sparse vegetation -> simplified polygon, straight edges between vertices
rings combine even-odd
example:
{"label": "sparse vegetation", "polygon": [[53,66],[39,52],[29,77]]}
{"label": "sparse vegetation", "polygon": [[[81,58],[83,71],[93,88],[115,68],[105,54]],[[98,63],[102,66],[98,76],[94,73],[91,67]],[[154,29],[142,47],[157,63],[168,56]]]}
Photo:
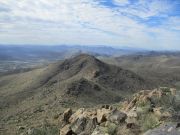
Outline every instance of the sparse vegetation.
{"label": "sparse vegetation", "polygon": [[141,115],[140,120],[140,125],[142,125],[142,131],[144,131],[144,132],[150,129],[152,129],[160,125],[161,124],[157,117],[153,114],[152,113],[149,113]]}
{"label": "sparse vegetation", "polygon": [[117,125],[113,123],[109,123],[107,126],[108,130],[107,128],[108,131],[107,132],[111,135],[115,135],[117,127]]}
{"label": "sparse vegetation", "polygon": [[[154,81],[140,77],[144,70],[136,72],[137,74],[133,73],[134,69],[126,70],[116,66],[106,64],[95,58],[89,55],[81,55],[64,61],[54,63],[47,66],[36,69],[26,71],[21,73],[17,72],[12,74],[7,74],[0,77],[0,106],[1,104],[0,113],[0,118],[4,129],[3,132],[4,135],[8,134],[9,135],[13,132],[17,132],[18,126],[24,125],[25,129],[18,131],[18,134],[26,132],[30,127],[34,127],[33,130],[32,135],[54,135],[59,134],[59,118],[65,109],[71,107],[75,110],[82,107],[89,108],[102,104],[110,104],[119,110],[123,109],[123,105],[119,102],[126,99],[130,100],[133,93],[143,89],[148,89],[156,86],[155,81],[159,82],[158,78],[163,76],[157,76]],[[165,94],[161,99],[155,96],[151,98],[151,102],[148,100],[139,100],[136,105],[137,112],[141,114],[138,118],[136,127],[139,131],[139,127],[143,131],[157,127],[161,124],[161,118],[153,114],[153,110],[152,107],[162,107],[162,111],[173,112],[180,111],[178,102],[174,103],[180,96],[172,97],[169,87],[161,88],[161,89]],[[108,133],[111,135],[116,135],[118,124],[111,123],[106,127],[101,129]],[[47,119],[51,123],[43,127],[42,120]],[[123,128],[127,126],[122,124]],[[146,74],[142,76],[146,77]]]}

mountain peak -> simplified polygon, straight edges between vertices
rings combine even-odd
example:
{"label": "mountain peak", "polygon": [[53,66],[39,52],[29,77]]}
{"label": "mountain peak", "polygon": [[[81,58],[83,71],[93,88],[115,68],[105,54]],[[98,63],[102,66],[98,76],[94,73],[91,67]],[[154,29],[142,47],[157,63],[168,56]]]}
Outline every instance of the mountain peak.
{"label": "mountain peak", "polygon": [[92,55],[84,53],[82,53],[77,55],[73,58],[79,57],[83,58],[81,57],[88,58],[92,58],[97,59]]}
{"label": "mountain peak", "polygon": [[62,63],[60,64],[60,68],[63,69],[67,70],[70,69],[86,70],[93,69],[97,69],[95,70],[101,69],[106,67],[106,64],[99,60],[95,57],[91,55],[87,54],[81,54],[79,55],[78,55],[69,59],[67,59]]}
{"label": "mountain peak", "polygon": [[83,61],[83,60],[91,62],[99,62],[103,63],[95,57],[95,56],[83,53],[84,54],[80,54],[72,58],[73,59],[77,61],[79,60]]}

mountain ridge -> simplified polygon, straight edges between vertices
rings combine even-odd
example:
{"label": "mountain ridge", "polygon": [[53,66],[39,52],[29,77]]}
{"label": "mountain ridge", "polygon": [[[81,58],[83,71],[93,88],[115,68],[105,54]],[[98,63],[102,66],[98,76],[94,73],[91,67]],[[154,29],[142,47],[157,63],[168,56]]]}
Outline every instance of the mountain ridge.
{"label": "mountain ridge", "polygon": [[[13,93],[7,96],[4,96],[4,98],[11,97],[7,99],[11,101],[14,105],[14,101],[17,97],[17,102],[25,99],[29,96],[30,97],[39,92],[43,92],[43,89],[52,89],[64,95],[69,90],[66,88],[72,87],[76,87],[73,85],[83,85],[85,88],[84,82],[91,86],[92,84],[91,91],[96,87],[100,89],[101,88],[112,96],[114,92],[119,98],[122,93],[127,93],[127,88],[129,92],[134,92],[139,89],[150,88],[150,84],[144,79],[132,72],[112,65],[109,65],[97,59],[93,56],[85,54],[82,54],[77,56],[67,59],[62,62],[58,62],[51,64],[44,68],[37,69],[23,73],[10,75],[1,78],[0,82],[1,88],[9,89],[6,87],[13,87],[13,83],[23,88],[17,88],[19,92]],[[8,84],[3,84],[3,82],[8,82]],[[17,91],[14,86],[14,91]],[[84,93],[87,97],[89,95]],[[12,98],[15,97],[15,99]]]}

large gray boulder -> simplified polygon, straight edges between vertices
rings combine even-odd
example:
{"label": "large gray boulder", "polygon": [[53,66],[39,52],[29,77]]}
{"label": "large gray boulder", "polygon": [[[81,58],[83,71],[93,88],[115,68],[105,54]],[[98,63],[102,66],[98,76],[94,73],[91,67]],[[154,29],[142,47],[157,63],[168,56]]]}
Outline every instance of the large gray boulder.
{"label": "large gray boulder", "polygon": [[142,135],[180,135],[180,129],[179,124],[168,124],[161,126],[157,128],[150,130],[149,130],[145,133]]}
{"label": "large gray boulder", "polygon": [[125,122],[125,120],[127,117],[128,116],[124,113],[119,111],[120,110],[114,109],[110,114],[108,118],[109,121],[117,124],[121,124]]}

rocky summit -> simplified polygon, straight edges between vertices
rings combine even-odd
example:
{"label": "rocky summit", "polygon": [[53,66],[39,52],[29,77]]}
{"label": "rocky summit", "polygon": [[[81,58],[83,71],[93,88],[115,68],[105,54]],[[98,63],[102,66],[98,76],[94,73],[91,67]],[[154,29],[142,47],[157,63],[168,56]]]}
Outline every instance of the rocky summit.
{"label": "rocky summit", "polygon": [[180,104],[179,100],[177,96],[176,89],[170,88],[158,88],[160,89],[148,90],[143,90],[135,94],[131,100],[125,101],[115,105],[103,105],[99,107],[91,108],[80,108],[73,112],[70,108],[65,111],[59,118],[60,131],[60,135],[180,135],[180,115],[179,111]]}

